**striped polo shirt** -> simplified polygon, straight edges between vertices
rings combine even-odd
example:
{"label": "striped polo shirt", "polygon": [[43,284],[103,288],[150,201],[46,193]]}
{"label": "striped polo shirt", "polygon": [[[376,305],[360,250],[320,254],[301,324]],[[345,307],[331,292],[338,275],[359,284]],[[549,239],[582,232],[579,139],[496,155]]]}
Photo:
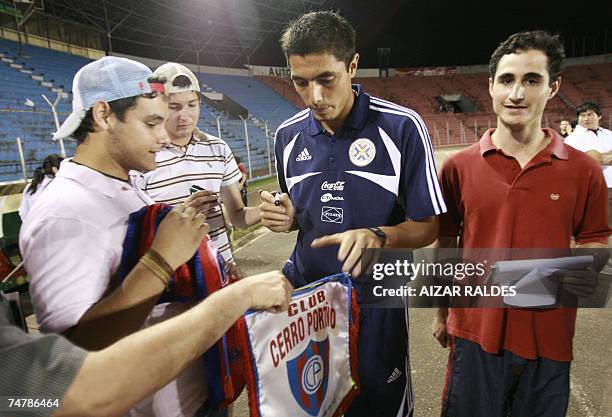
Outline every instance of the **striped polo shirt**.
{"label": "striped polo shirt", "polygon": [[[134,182],[149,195],[155,202],[173,205],[182,203],[190,194],[189,189],[191,185],[196,185],[219,194],[221,188],[239,182],[241,175],[230,148],[223,140],[196,129],[189,144],[185,147],[180,147],[173,145],[165,146],[156,156],[157,168],[153,171],[146,173]],[[228,262],[234,261],[227,233],[227,229],[220,205],[207,212],[207,222],[210,227],[209,235],[224,258]]]}

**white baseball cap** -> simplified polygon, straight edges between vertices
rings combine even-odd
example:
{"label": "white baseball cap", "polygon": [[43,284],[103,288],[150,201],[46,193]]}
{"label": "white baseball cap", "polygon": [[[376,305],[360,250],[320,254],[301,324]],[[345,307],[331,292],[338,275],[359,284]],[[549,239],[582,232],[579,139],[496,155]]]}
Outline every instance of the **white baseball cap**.
{"label": "white baseball cap", "polygon": [[143,64],[126,58],[107,56],[90,63],[81,68],[76,74],[73,80],[73,89],[72,112],[52,137],[56,140],[68,138],[78,129],[87,112],[91,108],[99,101],[111,102],[119,99],[143,95],[154,91],[163,92],[163,86],[159,84],[151,84],[147,81],[152,75],[152,71]]}
{"label": "white baseball cap", "polygon": [[[200,92],[199,82],[193,72],[189,68],[177,63],[169,62],[162,65],[154,71],[153,76],[157,79],[165,79],[164,90],[166,94],[169,94],[190,91]],[[191,85],[182,87],[173,85],[175,79],[180,76],[184,76],[188,78]]]}

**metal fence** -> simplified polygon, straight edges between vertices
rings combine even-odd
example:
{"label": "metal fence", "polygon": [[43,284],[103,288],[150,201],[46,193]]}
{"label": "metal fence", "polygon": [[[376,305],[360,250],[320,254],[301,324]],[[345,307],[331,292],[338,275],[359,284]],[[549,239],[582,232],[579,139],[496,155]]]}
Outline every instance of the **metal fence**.
{"label": "metal fence", "polygon": [[[426,124],[434,147],[458,146],[471,144],[477,142],[482,136],[486,130],[496,126],[497,122],[495,115],[470,116],[462,115],[432,115],[423,117]],[[575,114],[566,114],[553,115],[547,114],[543,117],[542,126],[547,128],[551,128],[558,131],[558,125],[560,120],[575,120]],[[612,113],[601,119],[600,126],[608,129],[612,129]]]}
{"label": "metal fence", "polygon": [[[58,116],[62,120],[68,117],[67,112],[54,115],[52,111],[0,109],[3,115],[0,125],[0,182],[27,181],[48,154],[55,153],[72,156],[77,143],[72,140],[66,140],[65,143],[52,140],[52,133],[57,129],[55,125]],[[252,117],[240,120],[232,119],[214,114],[203,114],[198,124],[200,129],[225,141],[235,155],[239,157],[248,169],[250,179],[254,179],[274,175],[276,171],[273,146],[273,135],[276,127]],[[33,117],[35,121],[28,119]]]}
{"label": "metal fence", "polygon": [[[215,114],[202,116],[199,124],[201,129],[224,140],[230,147],[235,155],[239,157],[248,169],[250,179],[256,179],[276,174],[273,135],[276,126],[272,126],[266,121],[261,121],[251,117],[242,120],[230,119]],[[14,137],[6,136],[12,131],[4,129],[4,137],[0,142],[0,166],[0,181],[27,181],[35,169],[49,153],[64,153],[64,144],[51,140],[51,133],[55,130],[53,113],[49,111],[27,110],[10,111],[2,110],[3,114],[10,113],[15,116],[19,113],[28,113],[47,114],[48,122],[35,126],[23,126],[22,135]],[[486,130],[496,126],[496,117],[492,115],[473,116],[452,114],[453,115],[427,115],[423,117],[428,129],[434,147],[462,146],[477,142]],[[545,114],[542,125],[558,130],[558,122],[562,119],[574,120],[575,114]],[[76,146],[75,141],[66,141],[65,151],[68,156],[72,155]],[[602,127],[612,128],[612,112],[608,114],[600,123]],[[8,117],[4,117],[3,127],[6,127]],[[59,118],[64,119],[68,114],[61,113]],[[17,124],[17,118],[9,122]]]}
{"label": "metal fence", "polygon": [[225,141],[235,155],[239,157],[248,169],[250,179],[274,175],[276,171],[274,156],[274,132],[277,126],[271,126],[268,121],[263,121],[253,117],[234,119],[226,118],[213,113],[213,121],[209,118],[201,118],[199,124],[201,129],[208,133],[216,136]]}

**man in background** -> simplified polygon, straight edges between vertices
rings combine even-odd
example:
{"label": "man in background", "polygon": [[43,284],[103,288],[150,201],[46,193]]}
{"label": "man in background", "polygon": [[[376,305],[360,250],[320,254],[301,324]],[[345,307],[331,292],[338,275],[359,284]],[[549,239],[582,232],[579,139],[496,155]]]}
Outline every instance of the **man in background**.
{"label": "man in background", "polygon": [[612,131],[601,127],[602,111],[597,103],[588,101],[580,105],[576,110],[578,124],[572,134],[565,139],[566,144],[586,153],[597,161],[600,165],[604,175],[608,190],[608,206],[609,224],[612,224]]}
{"label": "man in background", "polygon": [[573,130],[573,128],[570,121],[564,119],[560,121],[559,128],[559,132],[561,136],[565,138],[571,134]]}

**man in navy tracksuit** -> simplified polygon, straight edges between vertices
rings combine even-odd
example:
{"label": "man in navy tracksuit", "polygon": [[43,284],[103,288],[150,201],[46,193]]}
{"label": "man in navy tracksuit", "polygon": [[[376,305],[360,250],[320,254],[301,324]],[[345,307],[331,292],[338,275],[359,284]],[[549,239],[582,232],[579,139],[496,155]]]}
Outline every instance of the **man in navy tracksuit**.
{"label": "man in navy tracksuit", "polygon": [[[274,196],[263,191],[262,223],[273,231],[282,232],[296,227],[299,231],[296,246],[283,271],[296,287],[340,271],[350,272],[353,278],[359,278],[362,268],[359,260],[363,249],[387,247],[417,248],[430,244],[437,236],[437,215],[446,211],[437,180],[432,148],[425,124],[415,111],[366,95],[359,85],[352,85],[351,80],[355,75],[359,58],[355,46],[355,31],[344,18],[334,12],[308,12],[289,24],[282,35],[281,43],[289,64],[295,89],[308,107],[283,123],[277,130],[275,148],[278,174],[281,190],[280,205],[274,205]],[[407,315],[405,309],[380,309],[361,307],[360,312],[359,364],[361,392],[344,416],[393,417],[411,415],[413,406],[408,357]],[[361,281],[355,279],[358,295],[362,289]]]}

